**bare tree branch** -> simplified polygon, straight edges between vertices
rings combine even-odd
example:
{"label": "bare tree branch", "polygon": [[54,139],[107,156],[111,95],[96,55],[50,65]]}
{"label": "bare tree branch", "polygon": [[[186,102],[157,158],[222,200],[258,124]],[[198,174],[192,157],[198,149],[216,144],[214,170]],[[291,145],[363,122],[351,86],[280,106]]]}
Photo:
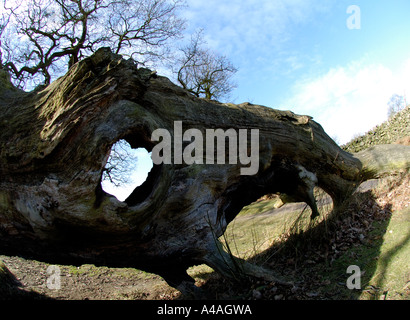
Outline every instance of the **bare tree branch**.
{"label": "bare tree branch", "polygon": [[178,68],[176,72],[178,82],[187,90],[199,97],[204,97],[208,99],[219,99],[229,93],[236,86],[231,77],[238,71],[225,56],[218,55],[208,49],[201,48],[203,42],[201,36],[202,31],[200,30],[191,37],[191,42],[185,47],[181,49],[182,56],[179,61]]}
{"label": "bare tree branch", "polygon": [[[161,58],[168,40],[178,37],[183,29],[184,21],[176,16],[176,12],[182,5],[181,0],[119,0],[115,1],[103,0],[29,0],[19,10],[15,8],[6,10],[6,14],[2,14],[0,22],[1,52],[1,67],[7,70],[11,74],[15,84],[23,88],[28,86],[30,82],[42,83],[48,85],[53,78],[62,74],[55,74],[55,70],[63,70],[62,65],[69,68],[83,58],[93,53],[101,46],[110,46],[115,53],[125,55],[136,59],[144,57],[141,63]],[[10,40],[6,40],[3,33],[8,28]],[[13,19],[13,27],[9,27],[9,19]]]}
{"label": "bare tree branch", "polygon": [[117,187],[121,185],[129,183],[130,177],[124,173],[135,171],[134,170],[136,167],[138,158],[130,152],[130,147],[128,143],[124,140],[120,140],[112,146],[111,151],[106,164],[103,171],[102,180],[108,180],[112,184]]}

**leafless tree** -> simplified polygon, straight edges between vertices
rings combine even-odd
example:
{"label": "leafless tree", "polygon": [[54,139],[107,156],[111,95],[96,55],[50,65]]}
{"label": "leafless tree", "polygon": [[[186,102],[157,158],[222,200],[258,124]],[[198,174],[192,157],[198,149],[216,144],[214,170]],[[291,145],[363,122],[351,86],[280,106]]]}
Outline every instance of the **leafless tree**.
{"label": "leafless tree", "polygon": [[225,56],[216,54],[209,49],[203,47],[204,43],[201,36],[202,30],[192,35],[190,43],[187,46],[180,49],[182,54],[179,60],[176,73],[178,82],[187,90],[199,97],[204,97],[208,99],[219,99],[230,93],[236,86],[231,77],[238,71]]}
{"label": "leafless tree", "polygon": [[0,69],[3,69],[4,65],[3,52],[2,47],[3,49],[3,34],[5,34],[5,32],[10,22],[11,18],[12,15],[14,11],[13,8],[7,6],[6,1],[3,0],[3,3],[1,3],[0,25]]}
{"label": "leafless tree", "polygon": [[31,87],[37,84],[49,84],[53,78],[60,75],[76,62],[96,51],[100,46],[107,46],[117,53],[131,57],[139,63],[144,64],[162,56],[169,40],[179,36],[184,26],[184,21],[176,16],[177,10],[183,6],[182,0],[37,0],[21,1],[16,9],[7,4],[7,0],[2,0],[5,11],[1,20],[8,22],[2,30],[1,38],[2,68],[7,70],[11,74],[15,84],[22,88]]}
{"label": "leafless tree", "polygon": [[113,185],[117,187],[121,185],[127,184],[130,182],[130,178],[129,173],[135,171],[137,164],[138,159],[130,150],[129,144],[124,140],[120,140],[112,146],[111,151],[104,169],[102,177],[102,181],[109,181]]}
{"label": "leafless tree", "polygon": [[405,97],[397,94],[393,94],[390,99],[388,103],[389,108],[388,111],[388,117],[390,118],[394,116],[394,115],[402,110],[406,107]]}
{"label": "leafless tree", "polygon": [[[114,36],[115,40],[112,44],[112,48],[115,53],[120,53],[132,48],[131,57],[138,60],[143,56],[147,55],[151,58],[160,56],[163,52],[155,49],[161,48],[166,49],[164,45],[170,39],[174,39],[179,37],[183,27],[184,21],[176,16],[175,12],[181,4],[180,0],[175,0],[170,3],[163,0],[146,0],[144,1],[134,1],[132,6],[125,6],[121,3],[113,5],[118,7],[115,15],[110,15],[108,22],[108,33]],[[138,48],[135,48],[135,42],[138,42]]]}

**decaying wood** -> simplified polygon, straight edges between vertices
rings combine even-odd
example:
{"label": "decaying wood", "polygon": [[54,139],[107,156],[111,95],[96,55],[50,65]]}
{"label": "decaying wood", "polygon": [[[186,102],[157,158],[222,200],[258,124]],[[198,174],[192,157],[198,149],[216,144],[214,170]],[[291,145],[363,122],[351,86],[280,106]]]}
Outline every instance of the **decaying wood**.
{"label": "decaying wood", "polygon": [[[164,77],[157,76],[149,70],[137,68],[132,61],[123,59],[106,49],[101,49],[92,56],[74,65],[67,74],[44,89],[28,93],[17,90],[9,83],[6,75],[1,73],[0,102],[0,248],[4,253],[24,254],[47,261],[62,263],[93,263],[97,265],[135,267],[160,274],[174,287],[191,280],[184,271],[191,265],[205,263],[228,277],[233,266],[226,262],[226,253],[222,253],[217,239],[242,208],[265,194],[279,192],[291,195],[294,199],[308,203],[315,214],[316,206],[312,194],[313,186],[319,186],[331,196],[336,205],[352,192],[359,181],[372,175],[373,171],[363,170],[360,158],[343,151],[329,138],[320,125],[309,117],[247,103],[236,105],[196,98]],[[145,183],[139,187],[123,203],[101,189],[101,175],[112,145],[120,139],[126,139],[133,148],[144,147],[150,152],[157,142],[151,139],[152,131],[162,127],[173,134],[174,121],[182,121],[184,130],[195,128],[203,132],[207,129],[259,129],[259,171],[255,176],[240,175],[241,164],[169,164],[155,165]],[[409,159],[409,147],[399,146],[403,155]],[[245,273],[253,273],[257,270],[245,265]]]}

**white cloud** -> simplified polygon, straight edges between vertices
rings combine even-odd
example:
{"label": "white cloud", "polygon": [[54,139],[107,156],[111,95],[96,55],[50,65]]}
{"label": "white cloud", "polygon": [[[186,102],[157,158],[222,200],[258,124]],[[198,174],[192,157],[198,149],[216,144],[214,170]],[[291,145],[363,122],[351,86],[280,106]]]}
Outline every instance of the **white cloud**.
{"label": "white cloud", "polygon": [[350,63],[349,65],[330,69],[327,73],[321,76],[300,81],[293,87],[293,97],[289,98],[283,105],[297,113],[308,114],[314,117],[315,121],[319,122],[330,136],[335,138],[341,143],[346,143],[355,135],[364,133],[387,119],[388,100],[394,93],[403,94],[410,91],[410,60],[407,60],[399,72],[395,72],[380,64],[367,65],[363,61]]}
{"label": "white cloud", "polygon": [[188,9],[183,13],[190,23],[190,27],[188,31],[192,33],[193,29],[200,28],[205,28],[206,39],[209,46],[215,49],[222,49],[228,51],[229,54],[253,50],[259,52],[263,50],[273,50],[279,48],[280,44],[289,39],[290,26],[308,21],[314,12],[321,11],[326,7],[324,4],[318,5],[316,1],[310,0],[251,0],[247,1],[237,0],[228,1],[212,0],[190,0]]}

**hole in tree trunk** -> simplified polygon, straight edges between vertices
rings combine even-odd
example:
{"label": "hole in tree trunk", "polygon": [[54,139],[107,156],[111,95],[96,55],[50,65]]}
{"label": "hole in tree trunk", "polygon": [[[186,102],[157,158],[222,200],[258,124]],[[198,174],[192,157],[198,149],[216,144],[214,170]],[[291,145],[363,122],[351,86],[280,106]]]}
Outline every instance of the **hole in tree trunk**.
{"label": "hole in tree trunk", "polygon": [[111,151],[103,171],[101,185],[103,190],[108,193],[115,196],[119,201],[125,201],[133,192],[138,187],[144,184],[148,179],[149,174],[153,166],[150,153],[144,148],[131,148],[130,144],[125,140],[120,140],[112,146]]}
{"label": "hole in tree trunk", "polygon": [[[248,201],[242,201],[241,208],[233,206],[228,207],[225,213],[231,216],[235,216],[229,223],[224,234],[219,240],[232,251],[233,255],[245,259],[260,259],[265,262],[266,255],[263,252],[268,252],[273,244],[278,243],[283,240],[291,234],[301,233],[313,228],[323,221],[327,219],[334,208],[332,199],[323,189],[316,187],[314,191],[314,196],[321,216],[312,222],[310,218],[312,211],[305,202],[287,202],[288,196],[279,193],[267,194],[252,202]],[[232,212],[239,212],[236,216]],[[233,201],[235,204],[239,201]]]}

